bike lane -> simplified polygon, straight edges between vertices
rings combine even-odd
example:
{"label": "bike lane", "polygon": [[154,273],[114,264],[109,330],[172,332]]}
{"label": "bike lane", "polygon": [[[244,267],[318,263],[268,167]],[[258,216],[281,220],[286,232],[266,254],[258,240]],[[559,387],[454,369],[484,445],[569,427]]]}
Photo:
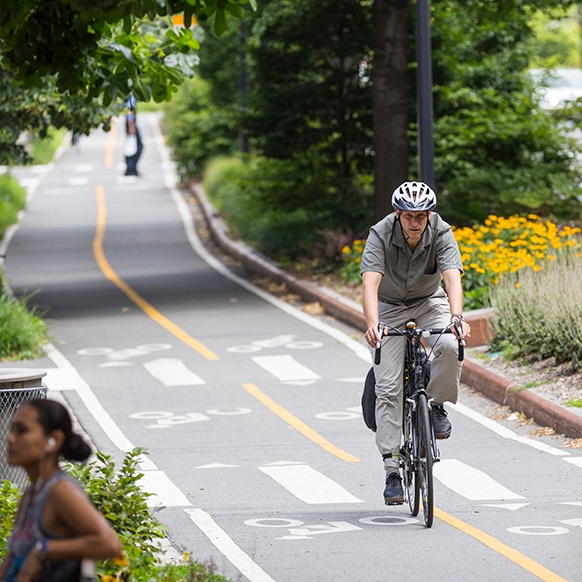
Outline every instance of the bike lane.
{"label": "bike lane", "polygon": [[[537,578],[456,528],[439,524],[429,534],[402,508],[385,508],[381,502],[382,472],[371,434],[363,425],[358,413],[360,387],[369,365],[361,347],[331,336],[305,314],[289,315],[290,308],[275,305],[212,268],[192,252],[174,202],[165,187],[164,172],[172,171],[167,159],[158,159],[153,143],[159,136],[151,123],[143,180],[120,180],[118,168],[108,168],[96,161],[111,144],[111,137],[98,134],[86,140],[80,161],[69,151],[41,184],[8,256],[7,269],[15,290],[42,288],[35,301],[51,308],[49,315],[54,344],[94,394],[113,424],[100,423],[78,391],[65,393],[100,448],[114,454],[125,442],[108,431],[115,424],[128,443],[147,447],[158,474],[151,483],[162,488],[160,517],[170,526],[171,537],[198,557],[222,563],[223,571],[235,578],[239,570],[251,580],[317,580],[385,579],[386,550],[397,555],[391,566],[396,575],[407,576],[405,550],[415,545],[430,559],[417,567],[417,575],[436,579],[486,579],[494,572],[517,581]],[[107,279],[95,259],[95,243],[100,203],[105,205],[102,252],[114,273],[146,303],[140,306]],[[523,445],[514,442],[502,451],[499,434],[487,441],[499,462],[487,469],[505,484],[511,459],[523,455]],[[482,463],[478,455],[466,455],[465,432],[475,432],[474,424],[455,414],[455,438],[440,448],[449,455],[449,444],[460,443],[454,450],[470,466]],[[457,516],[463,495],[451,489],[449,485],[437,488],[436,503]],[[210,351],[196,350],[153,316],[157,312]],[[531,556],[555,543],[551,541],[523,542]],[[543,553],[543,563],[551,567],[556,555]],[[519,492],[522,474],[506,489]],[[533,458],[527,469],[539,466],[540,475],[546,465]],[[455,560],[451,569],[450,557],[471,555],[470,562]],[[569,539],[579,539],[575,525],[568,526]],[[434,578],[435,569],[447,565],[442,578]],[[459,466],[448,466],[448,474],[459,475]],[[475,525],[491,528],[491,517]],[[223,556],[243,562],[233,567]],[[476,512],[475,498],[467,503]],[[484,516],[495,510],[480,508]],[[146,315],[144,305],[156,310]]]}

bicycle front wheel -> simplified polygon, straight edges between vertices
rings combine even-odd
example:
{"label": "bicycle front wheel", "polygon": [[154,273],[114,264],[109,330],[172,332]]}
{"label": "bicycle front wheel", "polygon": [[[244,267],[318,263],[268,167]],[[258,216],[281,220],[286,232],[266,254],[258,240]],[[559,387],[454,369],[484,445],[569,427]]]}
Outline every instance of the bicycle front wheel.
{"label": "bicycle front wheel", "polygon": [[433,456],[431,438],[431,429],[427,396],[424,392],[418,395],[418,400],[416,416],[417,424],[417,470],[416,477],[419,483],[419,487],[423,505],[424,522],[427,527],[431,527],[433,522],[434,500],[433,477]]}
{"label": "bicycle front wheel", "polygon": [[410,511],[413,516],[417,516],[419,511],[419,501],[420,497],[419,488],[419,480],[416,476],[416,472],[414,462],[413,427],[414,417],[411,409],[408,405],[405,407],[403,423],[404,443],[400,452],[403,475],[403,482]]}

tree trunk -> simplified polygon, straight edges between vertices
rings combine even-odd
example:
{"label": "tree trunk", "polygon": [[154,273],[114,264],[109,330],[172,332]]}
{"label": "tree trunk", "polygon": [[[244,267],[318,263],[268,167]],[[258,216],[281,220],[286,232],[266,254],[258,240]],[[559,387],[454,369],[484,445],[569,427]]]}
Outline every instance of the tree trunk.
{"label": "tree trunk", "polygon": [[407,69],[410,51],[409,24],[411,10],[409,0],[376,0],[374,5],[376,24],[373,67],[373,132],[375,178],[374,191],[374,217],[376,221],[381,219],[391,211],[391,194],[398,185],[408,179],[409,164],[408,121],[408,80]]}

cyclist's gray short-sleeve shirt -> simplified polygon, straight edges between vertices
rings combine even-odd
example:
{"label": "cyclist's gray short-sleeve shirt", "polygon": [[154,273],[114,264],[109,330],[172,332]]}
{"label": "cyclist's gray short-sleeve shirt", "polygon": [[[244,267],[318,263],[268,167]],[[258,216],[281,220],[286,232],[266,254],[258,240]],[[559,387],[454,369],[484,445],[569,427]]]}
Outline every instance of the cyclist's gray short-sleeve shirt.
{"label": "cyclist's gray short-sleeve shirt", "polygon": [[441,286],[441,275],[444,270],[457,269],[462,273],[462,264],[459,249],[450,226],[437,213],[433,212],[426,229],[413,253],[407,245],[400,224],[393,212],[371,228],[362,257],[361,272],[376,272],[383,275],[378,291],[379,299],[392,304],[411,305],[435,295],[446,295]]}

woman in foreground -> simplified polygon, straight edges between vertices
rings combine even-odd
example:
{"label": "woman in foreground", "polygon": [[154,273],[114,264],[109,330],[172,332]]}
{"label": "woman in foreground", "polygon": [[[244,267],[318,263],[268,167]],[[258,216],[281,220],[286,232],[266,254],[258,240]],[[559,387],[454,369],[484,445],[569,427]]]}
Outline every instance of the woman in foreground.
{"label": "woman in foreground", "polygon": [[24,467],[31,481],[21,498],[8,548],[8,553],[0,567],[0,582],[71,582],[79,580],[81,559],[102,560],[121,556],[122,548],[116,534],[108,522],[91,503],[79,484],[59,468],[59,457],[72,461],[84,461],[91,455],[91,449],[81,436],[73,432],[71,419],[65,407],[53,400],[33,400],[23,403],[13,418],[8,438],[8,461],[11,465]]}

